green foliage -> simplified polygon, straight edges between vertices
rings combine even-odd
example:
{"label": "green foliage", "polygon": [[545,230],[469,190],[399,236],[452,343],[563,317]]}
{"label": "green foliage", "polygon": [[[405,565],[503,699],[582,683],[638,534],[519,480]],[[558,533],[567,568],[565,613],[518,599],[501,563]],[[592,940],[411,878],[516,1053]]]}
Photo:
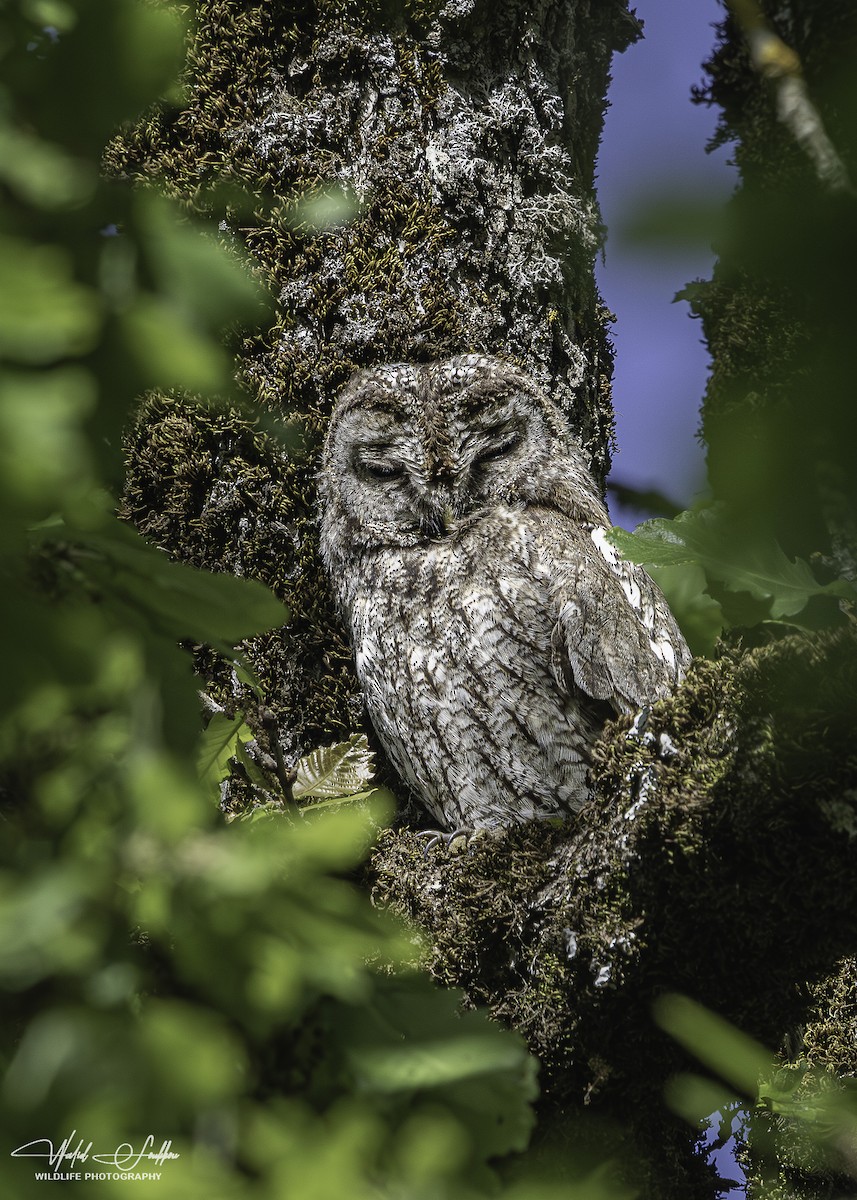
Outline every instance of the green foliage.
{"label": "green foliage", "polygon": [[643,523],[632,533],[614,527],[609,539],[630,559],[661,572],[656,575],[695,652],[710,653],[715,639],[725,625],[750,625],[764,620],[789,621],[798,625],[811,599],[821,597],[853,604],[857,598],[855,587],[844,578],[821,584],[805,560],[789,558],[772,536],[754,527],[751,521],[737,521],[724,504],[714,503],[681,513],[673,519],[658,518]]}
{"label": "green foliage", "polygon": [[350,795],[361,791],[372,779],[372,756],[366,735],[353,733],[347,742],[315,750],[297,762],[296,777],[292,791],[294,798],[311,797],[326,799]]}
{"label": "green foliage", "polygon": [[[724,618],[721,604],[706,591],[706,576],[701,566],[695,563],[689,563],[659,566],[648,563],[647,570],[668,599],[670,606],[678,621],[692,652],[696,655],[710,656],[724,627]],[[632,559],[636,551],[633,547],[627,556]]]}
{"label": "green foliage", "polygon": [[616,531],[616,543],[637,562],[696,565],[706,577],[694,600],[686,577],[675,594],[667,577],[667,593],[700,652],[710,653],[714,633],[696,630],[686,604],[706,596],[720,604],[723,628],[781,621],[810,628],[839,623],[853,611],[857,558],[857,491],[853,353],[855,224],[854,195],[842,165],[854,162],[857,95],[853,66],[857,29],[853,6],[837,5],[808,25],[769,5],[735,5],[711,64],[708,99],[723,110],[717,142],[733,141],[740,180],[734,196],[718,215],[706,197],[671,187],[636,210],[630,235],[667,253],[690,238],[716,246],[719,257],[713,280],[692,282],[677,295],[701,321],[713,361],[702,413],[711,502],[668,521],[649,522],[632,534]]}
{"label": "green foliage", "polygon": [[772,1056],[744,1034],[736,1030],[725,1021],[688,998],[676,995],[664,995],[655,1006],[655,1018],[659,1025],[703,1062],[706,1067],[726,1080],[731,1086],[748,1095],[755,1091],[760,1075],[771,1067]]}
{"label": "green foliage", "polygon": [[200,779],[203,785],[214,790],[215,796],[219,794],[219,785],[229,775],[229,762],[238,752],[239,747],[253,739],[253,733],[246,724],[243,713],[232,718],[224,713],[214,713],[201,737],[197,762],[197,767]]}
{"label": "green foliage", "polygon": [[667,1090],[667,1100],[676,1112],[694,1126],[704,1125],[712,1111],[750,1108],[754,1152],[770,1164],[785,1163],[808,1174],[832,1176],[857,1182],[857,1082],[803,1063],[783,1068],[769,1051],[713,1013],[684,996],[666,994],[656,1003],[654,1013],[657,1023],[723,1082],[687,1073],[672,1078]]}
{"label": "green foliage", "polygon": [[253,580],[240,580],[230,575],[217,575],[168,560],[143,541],[133,528],[105,513],[96,530],[69,528],[60,521],[45,523],[37,533],[58,547],[66,534],[70,542],[63,546],[64,560],[77,574],[77,582],[102,602],[117,609],[117,615],[126,623],[135,623],[177,641],[188,639],[206,643],[231,656],[234,642],[284,623],[289,613],[267,588]]}
{"label": "green foliage", "polygon": [[394,798],[389,789],[370,786],[374,775],[373,757],[365,734],[352,734],[347,741],[315,749],[298,760],[293,770],[287,774],[279,762],[273,771],[266,770],[252,751],[256,737],[242,714],[232,717],[216,711],[202,735],[197,762],[201,781],[214,797],[219,796],[221,784],[231,776],[233,762],[237,762],[247,779],[269,799],[242,815],[246,819],[257,820],[261,813],[281,812],[290,805],[293,816],[298,811],[294,804],[311,805],[313,811],[350,802],[373,801],[375,806],[388,804],[392,813]]}

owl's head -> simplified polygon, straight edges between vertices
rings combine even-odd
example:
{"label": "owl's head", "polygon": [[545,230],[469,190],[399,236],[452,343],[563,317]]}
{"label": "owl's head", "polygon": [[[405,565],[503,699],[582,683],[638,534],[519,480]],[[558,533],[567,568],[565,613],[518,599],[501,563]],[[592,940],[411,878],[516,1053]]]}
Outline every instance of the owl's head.
{"label": "owl's head", "polygon": [[326,555],[389,546],[405,547],[450,536],[500,504],[552,504],[564,483],[585,491],[600,506],[597,489],[564,417],[526,374],[506,361],[473,353],[423,365],[393,364],[357,372],[341,393],[333,411],[321,465],[322,540]]}

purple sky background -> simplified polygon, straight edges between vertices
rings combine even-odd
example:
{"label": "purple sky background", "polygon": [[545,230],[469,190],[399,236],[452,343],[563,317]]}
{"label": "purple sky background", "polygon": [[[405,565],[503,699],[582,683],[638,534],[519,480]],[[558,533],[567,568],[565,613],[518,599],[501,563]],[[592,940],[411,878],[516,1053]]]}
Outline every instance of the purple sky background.
{"label": "purple sky background", "polygon": [[[656,488],[684,508],[705,485],[704,451],[695,435],[709,364],[700,323],[690,318],[687,302],[671,303],[676,292],[692,279],[710,277],[714,256],[708,244],[644,244],[628,235],[627,223],[658,198],[678,192],[704,196],[709,201],[730,196],[735,178],[727,147],[708,154],[704,149],[716,126],[716,110],[690,102],[690,87],[703,81],[702,64],[714,47],[714,25],[724,14],[718,0],[638,0],[636,14],[644,23],[644,39],[613,59],[613,78],[597,170],[598,195],[608,234],[604,261],[596,272],[603,298],[617,319],[611,334],[615,350],[614,399],[617,445],[611,478],[638,488]],[[611,501],[613,522],[631,529],[648,514],[625,509]]]}

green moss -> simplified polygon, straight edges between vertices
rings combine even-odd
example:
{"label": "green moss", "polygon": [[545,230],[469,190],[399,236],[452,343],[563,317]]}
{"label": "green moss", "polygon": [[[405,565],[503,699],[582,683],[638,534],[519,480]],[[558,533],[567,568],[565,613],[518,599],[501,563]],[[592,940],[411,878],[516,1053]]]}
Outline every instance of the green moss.
{"label": "green moss", "polygon": [[[181,546],[181,557],[195,565],[261,579],[289,605],[293,617],[287,629],[255,639],[248,650],[271,708],[282,725],[286,751],[293,753],[355,727],[360,715],[359,697],[347,649],[331,610],[326,586],[316,566],[316,529],[310,515],[314,485],[311,465],[301,453],[289,452],[239,411],[188,403],[160,395],[146,401],[127,440],[128,464],[123,514],[134,521],[145,535],[169,551]],[[248,690],[238,685],[228,668],[212,655],[200,656],[209,677],[213,696],[230,711],[244,708],[264,745],[268,736],[256,716],[257,704]],[[325,688],[313,688],[321,660],[324,664]]]}
{"label": "green moss", "polygon": [[[842,1158],[837,1154],[837,1138],[830,1138],[832,1126],[828,1120],[813,1118],[820,1110],[819,1098],[838,1091],[843,1076],[849,1076],[852,1084],[857,1072],[857,960],[846,956],[831,974],[807,986],[808,1005],[805,1024],[793,1031],[781,1053],[771,1080],[778,1094],[788,1093],[796,1108],[804,1104],[805,1121],[763,1111],[756,1114],[757,1133],[741,1151],[740,1158],[748,1177],[750,1195],[764,1185],[766,1198],[769,1194],[780,1200],[818,1200],[833,1195],[847,1195],[853,1191],[853,1156]],[[778,1148],[776,1169],[752,1152],[755,1145],[767,1138],[776,1138]]]}

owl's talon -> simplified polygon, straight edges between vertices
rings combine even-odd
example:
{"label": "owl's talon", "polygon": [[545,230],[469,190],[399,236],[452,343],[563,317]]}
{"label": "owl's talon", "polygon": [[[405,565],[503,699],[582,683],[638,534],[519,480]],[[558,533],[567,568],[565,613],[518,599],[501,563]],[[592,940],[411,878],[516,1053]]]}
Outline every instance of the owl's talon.
{"label": "owl's talon", "polygon": [[430,850],[436,845],[443,840],[446,835],[442,831],[429,829],[416,832],[415,837],[419,840],[425,839],[425,843],[423,847],[423,857],[427,857]]}
{"label": "owl's talon", "polygon": [[457,828],[451,831],[442,831],[433,829],[418,831],[415,835],[417,839],[426,839],[426,843],[423,849],[423,856],[427,857],[430,850],[442,842],[448,850],[457,838],[464,837],[468,840],[473,833],[473,829],[465,826]]}

